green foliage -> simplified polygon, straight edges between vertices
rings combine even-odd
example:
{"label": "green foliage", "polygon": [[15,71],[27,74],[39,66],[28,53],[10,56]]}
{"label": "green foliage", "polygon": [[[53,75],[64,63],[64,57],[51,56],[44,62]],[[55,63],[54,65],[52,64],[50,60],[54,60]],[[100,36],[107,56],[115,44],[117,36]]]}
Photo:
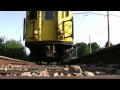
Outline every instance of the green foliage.
{"label": "green foliage", "polygon": [[[79,43],[76,44],[78,45],[74,45],[72,50],[71,51],[73,57],[76,57],[76,49],[77,51],[77,56],[80,57],[86,55],[90,53],[90,44],[87,44],[83,42]],[[96,42],[92,42],[94,43],[91,43],[91,50],[92,52],[96,52],[102,49],[101,48]],[[76,46],[77,46],[77,47],[76,48]]]}
{"label": "green foliage", "polygon": [[[104,48],[108,48],[108,41],[107,41],[104,47]],[[110,46],[114,46],[113,45],[110,41]]]}
{"label": "green foliage", "polygon": [[[102,49],[101,48],[96,42],[92,42],[94,43],[91,43],[91,48],[92,52],[96,52]],[[90,46],[90,43],[87,45]]]}
{"label": "green foliage", "polygon": [[83,42],[81,43],[77,43],[77,55],[78,57],[89,54],[89,49],[87,44]]}
{"label": "green foliage", "polygon": [[1,48],[5,40],[5,37],[2,37],[1,35],[0,40],[0,46]]}
{"label": "green foliage", "polygon": [[[0,39],[0,55],[7,56],[8,57],[20,59],[25,60],[27,60],[29,56],[27,56],[25,52],[25,48],[19,41],[13,40],[9,40],[5,42],[4,38],[2,36]],[[70,50],[70,51],[73,57],[76,57],[76,49],[77,51],[77,56],[80,57],[86,55],[90,53],[90,44],[87,44],[83,42],[79,43],[76,44],[72,46],[74,47]],[[94,43],[91,43],[91,48],[92,52],[96,52],[102,49],[101,48],[96,42],[92,42]]]}
{"label": "green foliage", "polygon": [[26,60],[27,58],[26,54],[25,54],[23,45],[18,41],[14,40],[9,40],[5,42],[0,51],[0,55],[1,55],[13,58],[22,59]]}

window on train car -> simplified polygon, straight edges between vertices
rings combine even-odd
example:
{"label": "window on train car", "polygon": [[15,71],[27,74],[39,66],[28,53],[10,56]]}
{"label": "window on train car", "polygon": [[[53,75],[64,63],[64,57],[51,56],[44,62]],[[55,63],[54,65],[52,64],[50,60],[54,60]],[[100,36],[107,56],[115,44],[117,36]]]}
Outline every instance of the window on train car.
{"label": "window on train car", "polygon": [[69,11],[66,11],[65,14],[66,17],[70,16],[69,15]]}
{"label": "window on train car", "polygon": [[31,20],[36,19],[37,19],[37,11],[30,11],[29,19],[33,19]]}
{"label": "window on train car", "polygon": [[48,20],[54,19],[54,11],[45,11],[45,19]]}

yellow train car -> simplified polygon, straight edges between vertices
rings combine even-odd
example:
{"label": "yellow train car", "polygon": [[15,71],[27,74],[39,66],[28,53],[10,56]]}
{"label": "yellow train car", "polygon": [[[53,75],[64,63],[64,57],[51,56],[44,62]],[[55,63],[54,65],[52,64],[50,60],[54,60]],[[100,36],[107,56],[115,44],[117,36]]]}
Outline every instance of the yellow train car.
{"label": "yellow train car", "polygon": [[73,44],[73,20],[72,11],[26,11],[26,19],[24,19],[24,31],[23,36],[25,41],[25,45],[30,49],[31,53],[30,55],[32,60],[40,61],[40,62],[44,61],[48,62],[53,61],[61,61],[64,57],[64,61],[69,56],[68,51],[72,46]]}

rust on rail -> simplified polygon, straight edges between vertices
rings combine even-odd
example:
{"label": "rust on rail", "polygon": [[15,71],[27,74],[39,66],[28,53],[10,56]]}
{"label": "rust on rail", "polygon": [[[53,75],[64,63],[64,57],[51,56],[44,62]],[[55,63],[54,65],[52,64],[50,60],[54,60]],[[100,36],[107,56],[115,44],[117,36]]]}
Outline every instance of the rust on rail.
{"label": "rust on rail", "polygon": [[0,65],[6,65],[11,64],[15,64],[22,65],[20,64],[25,65],[37,65],[35,63],[27,61],[16,59],[11,58],[2,56],[0,56]]}

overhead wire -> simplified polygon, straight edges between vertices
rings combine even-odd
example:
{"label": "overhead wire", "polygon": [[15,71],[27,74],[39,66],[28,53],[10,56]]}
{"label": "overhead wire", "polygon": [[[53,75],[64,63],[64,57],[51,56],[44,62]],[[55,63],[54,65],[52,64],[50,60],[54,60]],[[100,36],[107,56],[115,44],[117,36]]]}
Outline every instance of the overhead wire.
{"label": "overhead wire", "polygon": [[[81,26],[84,22],[86,22],[91,19],[89,18],[86,19],[86,16],[83,17],[80,23],[79,23],[80,26],[79,27],[78,29],[80,29],[82,26]],[[80,35],[78,34],[78,35],[74,35],[74,36],[79,37],[78,35]],[[77,30],[78,31],[78,30]],[[79,33],[79,32],[78,32]]]}
{"label": "overhead wire", "polygon": [[10,16],[9,17],[5,17],[5,20],[1,23],[0,24],[1,27],[4,23],[6,23],[14,16],[16,12],[11,13],[13,14],[6,14]]}
{"label": "overhead wire", "polygon": [[[93,14],[106,16],[108,15],[99,13],[89,12],[84,12],[82,13],[72,13],[75,14],[82,14],[89,15]],[[119,15],[110,14],[111,16],[120,17]],[[81,24],[85,21],[83,20],[82,20]],[[13,16],[14,12],[13,14],[10,16]],[[6,20],[10,21],[8,19],[8,18]],[[3,23],[1,24],[0,25],[5,24]],[[4,22],[5,22],[5,21],[4,20]]]}
{"label": "overhead wire", "polygon": [[13,38],[13,37],[23,26],[23,24],[21,25],[20,26],[12,35],[11,38]]}
{"label": "overhead wire", "polygon": [[[74,13],[73,12],[74,15],[79,14],[90,15],[94,14],[98,15],[107,16],[107,14],[104,14],[92,12],[82,12],[82,10],[80,14],[80,12]],[[118,15],[113,14],[109,14],[109,15],[120,18],[120,16]],[[112,22],[112,23],[116,23],[116,22]],[[120,23],[120,22],[117,22],[118,23]],[[101,11],[100,10],[100,12],[101,12]],[[104,10],[104,12],[105,12],[105,11]]]}
{"label": "overhead wire", "polygon": [[[107,14],[104,14],[92,12],[85,12],[81,13],[79,12],[77,13],[72,13],[75,14],[84,14],[88,15],[91,14],[89,15],[93,14],[100,15],[107,16]],[[120,19],[120,16],[118,15],[112,14],[108,14],[112,16],[119,17]]]}
{"label": "overhead wire", "polygon": [[[24,26],[22,24],[11,36],[12,39],[16,33]],[[14,20],[10,23],[13,23],[15,25],[14,23],[17,21],[12,19],[14,16],[15,18],[15,13],[17,12],[14,12],[11,16],[12,16],[11,19],[12,20]],[[8,16],[10,17],[10,15]],[[6,32],[8,32],[7,30]],[[14,15],[13,16],[13,14],[14,14]],[[10,19],[9,20],[10,22]],[[5,21],[4,20],[4,22],[5,22]],[[13,22],[13,21],[14,21],[15,22]]]}
{"label": "overhead wire", "polygon": [[[106,18],[107,14],[96,13],[92,12],[85,12],[83,13],[73,13],[74,15],[78,14],[91,15],[92,14],[105,16]],[[110,16],[114,16],[115,17],[120,18],[120,16],[118,15],[113,14],[109,14]],[[117,23],[119,23],[118,21]],[[112,21],[112,23],[113,23],[113,22]]]}
{"label": "overhead wire", "polygon": [[[87,17],[89,15],[88,12],[83,12],[85,13],[79,13],[81,14],[85,14]],[[99,27],[100,25],[99,26],[100,23],[96,26]],[[99,15],[103,15],[104,14],[99,14]],[[78,12],[77,14],[79,14]],[[91,24],[90,26],[92,26]],[[74,13],[73,12],[73,14],[74,14]],[[95,14],[96,14],[96,13],[95,12]],[[91,14],[90,13],[90,15],[91,15]],[[104,15],[104,16],[105,16],[106,15]],[[83,23],[82,22],[82,24],[83,24]]]}

